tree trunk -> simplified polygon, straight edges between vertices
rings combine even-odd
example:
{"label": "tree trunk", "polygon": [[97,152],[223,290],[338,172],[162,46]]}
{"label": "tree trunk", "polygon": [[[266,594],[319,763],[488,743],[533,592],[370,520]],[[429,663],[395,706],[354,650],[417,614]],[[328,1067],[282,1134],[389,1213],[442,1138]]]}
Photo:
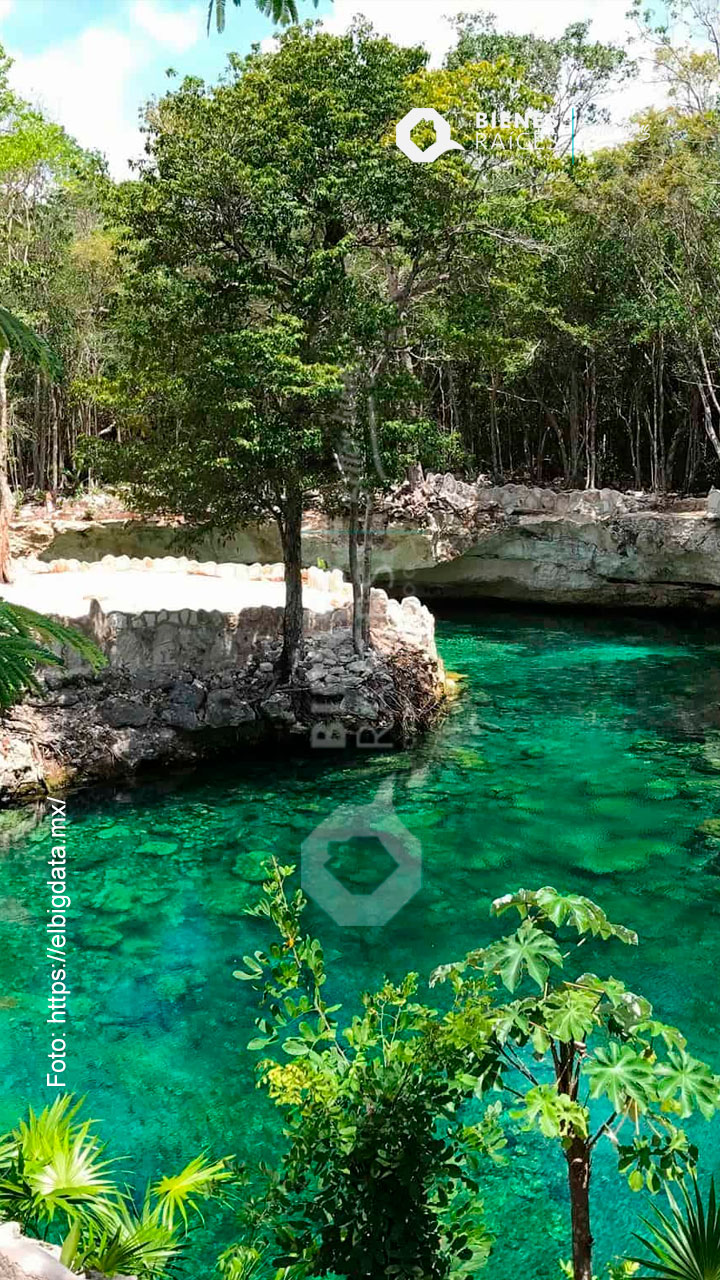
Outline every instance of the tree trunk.
{"label": "tree trunk", "polygon": [[362,584],[362,607],[361,611],[362,625],[361,631],[363,648],[369,644],[370,636],[370,594],[372,578],[372,519],[374,508],[372,490],[366,495],[366,505],[364,521],[364,534]]}
{"label": "tree trunk", "polygon": [[286,597],[283,624],[283,648],[280,661],[280,670],[282,678],[289,679],[292,674],[297,653],[302,641],[303,618],[301,541],[302,519],[302,495],[296,482],[288,482],[283,514],[279,523],[284,555]]}
{"label": "tree trunk", "polygon": [[497,416],[497,383],[495,373],[492,374],[489,396],[490,410],[491,456],[492,475],[494,483],[502,484],[504,479],[501,443],[498,427]]}
{"label": "tree trunk", "polygon": [[586,444],[586,490],[595,489],[597,485],[597,446],[596,439],[597,409],[594,359],[590,359],[586,369],[585,378],[586,430],[585,434]]}
{"label": "tree trunk", "polygon": [[12,581],[10,549],[10,522],[13,509],[13,498],[8,479],[9,447],[9,409],[7,391],[7,373],[10,361],[10,351],[6,347],[0,359],[0,582],[6,584]]}
{"label": "tree trunk", "polygon": [[593,1241],[590,1225],[589,1189],[590,1181],[590,1155],[587,1140],[575,1136],[566,1151],[571,1209],[571,1215],[574,1280],[592,1280],[592,1253]]}
{"label": "tree trunk", "polygon": [[359,510],[358,495],[354,493],[351,499],[349,509],[348,554],[350,578],[353,591],[352,633],[354,650],[359,654],[363,651],[362,626],[362,587],[358,555]]}
{"label": "tree trunk", "polygon": [[577,373],[573,362],[570,374],[569,402],[570,446],[570,482],[573,487],[577,485],[580,460],[580,445],[579,412],[577,378]]}
{"label": "tree trunk", "polygon": [[720,459],[720,440],[713,424],[711,407],[701,383],[697,385],[703,407],[705,428],[709,439],[718,458]]}

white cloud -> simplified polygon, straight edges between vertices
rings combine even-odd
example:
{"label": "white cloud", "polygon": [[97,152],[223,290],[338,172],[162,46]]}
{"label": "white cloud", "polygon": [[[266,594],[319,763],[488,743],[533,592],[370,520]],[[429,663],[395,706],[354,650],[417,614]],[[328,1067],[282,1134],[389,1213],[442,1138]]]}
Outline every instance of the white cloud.
{"label": "white cloud", "polygon": [[142,49],[138,42],[125,33],[105,27],[86,28],[77,38],[56,44],[34,57],[17,56],[11,74],[13,85],[22,95],[38,105],[52,118],[58,121],[85,147],[104,151],[115,173],[127,172],[127,159],[141,152],[141,140],[126,93],[127,80],[142,62]]}
{"label": "white cloud", "polygon": [[0,0],[0,21],[8,17],[13,8],[13,0]]}
{"label": "white cloud", "polygon": [[200,6],[194,6],[182,12],[162,8],[153,0],[134,0],[130,12],[131,20],[156,42],[178,53],[184,53],[195,44],[203,34],[203,11]]}
{"label": "white cloud", "polygon": [[[128,0],[122,16],[87,28],[75,37],[53,44],[36,56],[17,55],[11,74],[14,87],[26,97],[39,104],[86,147],[100,149],[108,158],[113,175],[120,177],[128,174],[128,159],[142,154],[142,139],[138,126],[138,109],[147,96],[148,74],[158,90],[162,90],[161,76],[152,70],[164,53],[184,53],[204,38],[205,0]],[[446,15],[473,8],[472,0],[335,0],[334,12],[324,22],[329,31],[344,31],[358,12],[368,18],[378,30],[403,43],[423,43],[430,49],[434,66],[440,64],[454,37]],[[625,16],[629,0],[552,0],[552,4],[531,0],[484,0],[483,7],[497,12],[499,30],[532,31],[549,36],[558,35],[572,21],[590,17],[595,38],[623,42],[632,33]],[[615,140],[626,131],[628,116],[663,97],[646,60],[638,81],[622,86],[616,101],[607,102],[613,114],[613,125],[586,135],[585,145]],[[0,0],[0,18],[8,13],[15,0]]]}
{"label": "white cloud", "polygon": [[86,28],[77,36],[55,44],[33,56],[16,55],[11,74],[12,85],[25,97],[41,106],[49,116],[63,125],[83,146],[106,154],[112,173],[117,177],[128,176],[128,161],[142,155],[143,141],[138,125],[138,111],[147,94],[140,92],[133,79],[167,51],[183,53],[204,35],[202,3],[169,12],[152,0],[133,0],[123,29],[116,25],[99,25]]}

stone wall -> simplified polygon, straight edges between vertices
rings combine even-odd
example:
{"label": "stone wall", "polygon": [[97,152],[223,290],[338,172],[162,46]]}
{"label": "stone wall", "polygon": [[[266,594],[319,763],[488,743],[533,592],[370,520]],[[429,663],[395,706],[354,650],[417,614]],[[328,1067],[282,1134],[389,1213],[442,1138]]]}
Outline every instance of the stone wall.
{"label": "stone wall", "polygon": [[[106,656],[108,665],[97,674],[70,649],[64,667],[44,671],[45,696],[28,698],[6,718],[0,738],[0,802],[158,765],[191,763],[210,756],[227,760],[247,749],[378,744],[378,748],[399,745],[431,723],[444,697],[444,675],[436,654],[433,616],[417,599],[391,600],[382,589],[370,592],[371,647],[360,655],[354,650],[351,631],[351,590],[340,575],[311,568],[304,576],[304,644],[290,681],[280,681],[277,662],[282,645],[282,604],[242,607],[262,589],[280,601],[284,591],[275,565],[250,578],[235,566],[208,564],[191,569],[164,560],[136,565],[113,562],[93,574],[74,564],[57,564],[52,571],[25,573],[7,593],[19,602],[38,608],[53,584],[69,611],[55,614],[91,635]],[[113,597],[159,598],[169,595],[198,592],[192,573],[202,575],[204,588],[233,604],[223,609],[114,610]],[[95,587],[106,596],[106,608],[92,594]],[[87,593],[80,590],[78,582],[93,584]]]}
{"label": "stone wall", "polygon": [[[251,565],[206,563],[170,558],[135,560],[125,557],[105,557],[99,566],[64,560],[31,566],[18,589],[6,592],[8,597],[41,609],[43,596],[43,574],[66,574],[65,583],[81,575],[88,586],[86,615],[77,616],[75,610],[44,609],[88,634],[106,656],[110,669],[131,674],[189,669],[199,676],[237,669],[247,662],[258,645],[281,640],[283,623],[282,590],[276,593],[278,604],[243,605],[245,591],[255,583],[283,583],[283,564]],[[139,575],[157,583],[169,573],[179,580],[195,575],[239,587],[235,604],[226,609],[142,609],[130,611],[103,606],[92,595],[94,588],[112,598],[113,587],[122,585],[122,575]],[[384,590],[372,589],[370,611],[371,640],[374,648],[390,654],[397,643],[415,646],[436,659],[434,620],[428,609],[412,596],[400,602],[389,598]],[[303,571],[303,586],[316,606],[304,608],[303,629],[306,636],[349,628],[352,616],[352,589],[340,572],[311,567]],[[70,649],[63,654],[69,671],[88,671],[88,665]]]}

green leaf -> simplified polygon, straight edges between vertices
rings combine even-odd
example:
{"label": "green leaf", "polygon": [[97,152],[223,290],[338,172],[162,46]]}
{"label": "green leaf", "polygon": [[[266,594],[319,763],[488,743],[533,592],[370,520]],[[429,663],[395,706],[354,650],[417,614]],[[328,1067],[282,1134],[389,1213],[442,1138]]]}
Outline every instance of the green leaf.
{"label": "green leaf", "polygon": [[646,1109],[654,1095],[654,1075],[651,1063],[629,1045],[621,1045],[612,1040],[607,1047],[600,1046],[595,1050],[595,1054],[583,1063],[583,1072],[589,1079],[591,1097],[607,1096],[614,1110],[619,1113],[625,1110],[629,1102],[633,1102],[642,1110]]}
{"label": "green leaf", "polygon": [[485,949],[483,960],[486,971],[498,973],[505,986],[513,992],[525,973],[543,990],[552,964],[562,967],[562,955],[555,941],[527,919],[515,933]]}
{"label": "green leaf", "polygon": [[492,905],[493,914],[499,915],[510,909],[516,909],[523,918],[534,912],[545,918],[557,927],[570,927],[580,934],[590,934],[604,939],[615,938],[629,945],[637,945],[637,934],[623,926],[612,923],[599,906],[589,899],[578,895],[562,894],[550,885],[535,891],[522,889],[513,894],[506,895],[494,901]]}
{"label": "green leaf", "polygon": [[49,664],[62,665],[62,657],[47,646],[47,642],[72,648],[96,669],[106,665],[106,658],[87,637],[74,629],[25,607],[0,601],[0,712],[14,705],[26,692],[43,693],[36,674],[38,667]]}
{"label": "green leaf", "polygon": [[585,1139],[588,1135],[589,1114],[586,1109],[563,1093],[559,1093],[554,1085],[546,1084],[530,1089],[525,1096],[524,1107],[513,1112],[513,1117],[524,1120],[526,1128],[538,1128],[543,1135],[550,1138],[579,1136]]}
{"label": "green leaf", "polygon": [[563,1042],[584,1041],[599,1020],[596,1015],[599,998],[597,992],[577,986],[565,988],[552,993],[545,1005],[545,1023],[547,1030],[552,1037]]}
{"label": "green leaf", "polygon": [[692,1057],[683,1050],[670,1049],[667,1061],[656,1066],[656,1074],[659,1079],[657,1089],[660,1100],[677,1104],[679,1114],[684,1118],[689,1117],[695,1110],[699,1110],[705,1119],[710,1119],[720,1104],[720,1078],[713,1073],[707,1064]]}
{"label": "green leaf", "polygon": [[48,344],[17,316],[6,308],[0,305],[0,352],[7,349],[15,352],[35,366],[41,368],[50,376],[56,379],[62,375],[62,365],[58,357]]}

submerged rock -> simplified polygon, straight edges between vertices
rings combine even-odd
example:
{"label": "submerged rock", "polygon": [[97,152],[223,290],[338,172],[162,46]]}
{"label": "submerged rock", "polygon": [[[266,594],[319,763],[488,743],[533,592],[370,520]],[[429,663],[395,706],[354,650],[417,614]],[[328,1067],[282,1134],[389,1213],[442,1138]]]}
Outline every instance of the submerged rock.
{"label": "submerged rock", "polygon": [[233,874],[239,877],[243,881],[254,884],[262,884],[267,878],[267,872],[264,868],[269,856],[268,851],[255,852],[251,851],[243,851],[237,857],[233,866]]}
{"label": "submerged rock", "polygon": [[698,834],[709,840],[716,841],[720,841],[720,819],[719,818],[708,819],[701,823],[697,829]]}

